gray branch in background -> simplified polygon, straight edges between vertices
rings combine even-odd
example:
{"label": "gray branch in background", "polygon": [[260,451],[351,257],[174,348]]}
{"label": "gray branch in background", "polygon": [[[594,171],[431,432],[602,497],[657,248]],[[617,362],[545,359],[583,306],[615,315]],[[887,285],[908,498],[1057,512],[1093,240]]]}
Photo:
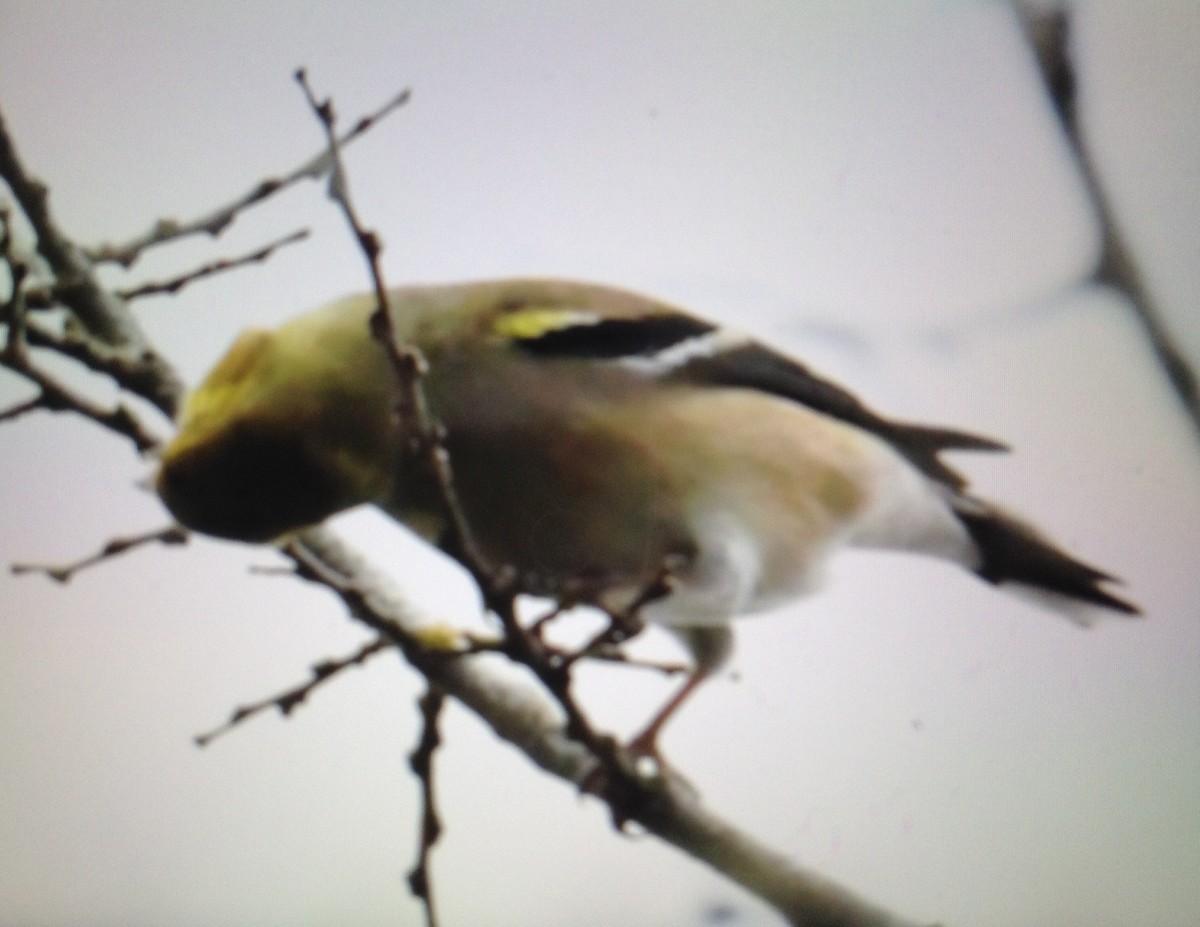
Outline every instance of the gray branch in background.
{"label": "gray branch in background", "polygon": [[1160,367],[1189,416],[1196,430],[1200,433],[1200,385],[1195,371],[1184,354],[1175,344],[1149,293],[1143,274],[1119,227],[1080,123],[1077,107],[1078,78],[1071,54],[1071,5],[1046,6],[1030,2],[1017,2],[1015,6],[1027,37],[1034,51],[1047,93],[1073,152],[1087,190],[1095,208],[1102,235],[1102,252],[1092,279],[1124,294],[1142,323]]}

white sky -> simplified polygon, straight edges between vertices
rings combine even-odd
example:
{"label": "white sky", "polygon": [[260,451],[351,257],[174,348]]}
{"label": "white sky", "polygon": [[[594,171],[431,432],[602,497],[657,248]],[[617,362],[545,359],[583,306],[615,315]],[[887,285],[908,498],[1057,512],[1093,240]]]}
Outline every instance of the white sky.
{"label": "white sky", "polygon": [[[585,277],[640,289],[768,335],[894,414],[970,428],[1009,441],[1015,454],[962,461],[984,492],[1034,517],[1085,557],[1122,575],[1150,617],[1082,631],[939,564],[861,554],[835,562],[826,591],[792,609],[741,623],[734,673],[711,684],[667,731],[665,748],[712,805],[769,842],[905,914],[955,925],[1190,923],[1200,907],[1200,454],[1123,304],[1110,294],[1073,286],[1097,253],[1088,207],[1005,5],[983,3],[290,3],[7,3],[0,4],[0,106],[30,168],[50,184],[63,228],[86,241],[127,238],[161,215],[193,216],[317,150],[321,136],[289,75],[300,64],[349,118],[411,85],[414,101],[351,149],[352,180],[361,211],[383,236],[391,282],[538,273]],[[388,656],[330,686],[288,722],[267,716],[200,752],[189,741],[235,706],[300,681],[312,661],[351,650],[363,636],[327,594],[246,568],[278,562],[269,551],[201,541],[184,550],[143,552],[57,585],[0,574],[0,925],[419,924],[403,883],[415,840],[416,789],[403,760],[416,735],[415,677]],[[434,864],[445,925],[695,925],[711,904],[734,904],[746,925],[776,924],[770,913],[700,867],[649,841],[614,837],[600,808],[545,777],[455,708],[439,760],[447,833]],[[1200,104],[1200,5],[1090,5],[1082,16],[1080,54],[1092,137],[1154,291],[1193,356],[1200,356]],[[310,224],[314,239],[271,260],[139,308],[147,330],[193,381],[246,324],[269,324],[366,283],[361,259],[319,189],[308,185],[244,219],[219,243],[193,243],[146,259],[136,278],[162,276]],[[129,449],[84,423],[45,414],[0,427],[0,562],[67,559],[164,520],[156,501],[133,486],[149,469]],[[451,571],[437,572],[367,514],[345,525],[448,616],[469,612],[471,597]],[[661,680],[597,669],[583,680],[596,716],[627,732],[664,697]],[[3,402],[25,394],[5,376]]]}

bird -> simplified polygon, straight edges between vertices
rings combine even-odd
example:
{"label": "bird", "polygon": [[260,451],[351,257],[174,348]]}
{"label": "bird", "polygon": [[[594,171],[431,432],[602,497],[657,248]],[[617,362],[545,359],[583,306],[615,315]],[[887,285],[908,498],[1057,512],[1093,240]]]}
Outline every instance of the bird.
{"label": "bird", "polygon": [[[914,552],[954,562],[997,588],[1030,591],[1072,618],[1099,612],[1138,616],[1139,608],[1111,590],[1120,580],[1070,554],[1023,518],[971,492],[967,479],[942,458],[945,453],[1007,451],[999,441],[956,429],[899,421],[875,412],[849,391],[761,341],[648,296],[601,284],[556,279],[520,278],[394,288],[386,293],[392,336],[424,357],[419,385],[449,461],[457,511],[484,566],[517,576],[520,592],[603,608],[613,615],[629,610],[676,633],[693,657],[690,676],[629,746],[655,757],[663,724],[732,653],[731,620],[811,594],[830,555],[848,547]],[[162,453],[155,481],[157,493],[179,523],[202,534],[265,543],[362,503],[374,504],[433,544],[449,530],[444,488],[412,448],[419,442],[397,410],[403,389],[387,347],[370,326],[380,300],[368,292],[344,298],[269,330],[244,331],[184,404],[175,435]]]}

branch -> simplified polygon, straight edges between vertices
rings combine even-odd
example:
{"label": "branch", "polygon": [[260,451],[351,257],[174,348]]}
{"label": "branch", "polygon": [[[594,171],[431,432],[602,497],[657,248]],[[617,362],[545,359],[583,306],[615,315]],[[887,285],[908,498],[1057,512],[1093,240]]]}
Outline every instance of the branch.
{"label": "branch", "polygon": [[[383,343],[392,365],[400,398],[396,405],[396,429],[410,440],[408,451],[430,476],[447,526],[442,547],[467,569],[481,592],[486,606],[499,619],[504,631],[504,654],[529,669],[555,698],[565,714],[567,734],[586,746],[598,765],[589,778],[589,785],[623,792],[634,775],[635,757],[620,748],[615,739],[595,730],[570,689],[573,663],[546,646],[540,636],[524,629],[517,619],[516,598],[523,591],[512,569],[492,566],[478,548],[458,497],[450,456],[444,444],[445,431],[429,410],[423,384],[427,363],[419,349],[402,341],[395,326],[379,260],[382,247],[377,235],[363,224],[353,204],[336,131],[336,113],[331,98],[317,99],[302,68],[294,75],[326,135],[331,162],[329,196],[338,205],[363,254],[372,279],[377,305],[370,322],[373,335]],[[612,803],[615,823],[620,829],[628,819],[616,801]],[[641,623],[632,612],[621,619],[613,615],[612,626]],[[610,629],[604,639],[618,636]]]}
{"label": "branch", "polygon": [[[355,617],[394,642],[408,661],[432,683],[474,711],[496,734],[519,749],[540,768],[579,788],[593,780],[598,762],[590,750],[567,732],[561,707],[541,692],[497,673],[480,658],[426,647],[420,629],[430,623],[387,577],[370,567],[329,529],[313,528],[302,532],[282,547],[302,577],[326,586],[339,595]],[[828,927],[914,927],[914,923],[892,915],[827,879],[792,862],[702,806],[695,792],[672,773],[601,783],[598,797],[609,805],[615,816],[623,816],[735,881],[775,907],[789,924]]]}
{"label": "branch", "polygon": [[[188,221],[161,218],[146,232],[126,242],[118,244],[104,244],[90,250],[88,254],[95,262],[116,262],[128,268],[149,248],[186,237],[203,234],[212,237],[220,235],[242,212],[302,180],[319,178],[331,169],[331,159],[327,148],[286,174],[262,180],[249,190],[225,205]],[[349,144],[367,131],[377,122],[408,102],[412,93],[406,88],[373,113],[366,115],[338,139],[339,145]]]}
{"label": "branch", "polygon": [[146,364],[146,354],[126,347],[114,347],[78,330],[78,326],[67,326],[62,334],[29,317],[25,325],[25,340],[30,346],[44,348],[79,362],[92,371],[109,377],[122,389],[142,397],[153,404],[169,418],[173,416],[177,397],[169,384],[164,384],[156,366]]}
{"label": "branch", "polygon": [[280,238],[247,254],[232,258],[226,258],[205,264],[193,270],[176,276],[165,281],[150,282],[128,289],[119,291],[119,295],[127,301],[150,295],[173,295],[189,284],[197,280],[229,270],[257,263],[262,263],[282,247],[305,240],[311,235],[308,229],[301,229],[286,236]]}
{"label": "branch", "polygon": [[80,571],[104,562],[129,551],[152,543],[173,546],[186,544],[190,536],[186,529],[178,525],[171,525],[165,528],[129,537],[111,539],[96,553],[67,564],[55,565],[33,564],[13,564],[10,569],[13,574],[40,573],[61,584],[66,584]]}
{"label": "branch", "polygon": [[112,406],[106,406],[67,386],[33,365],[27,358],[6,354],[0,356],[0,364],[39,387],[39,395],[33,400],[25,402],[0,414],[0,421],[14,418],[39,408],[55,412],[73,412],[129,439],[141,454],[160,445],[160,438],[149,430],[128,406],[120,402]]}
{"label": "branch", "polygon": [[27,314],[24,283],[28,267],[11,253],[11,240],[6,233],[1,242],[0,253],[10,268],[11,294],[0,310],[0,322],[6,326],[6,341],[0,356],[0,364],[37,386],[40,391],[36,397],[0,413],[0,422],[17,418],[35,410],[73,411],[131,439],[140,452],[154,447],[158,441],[125,405],[118,403],[113,409],[102,406],[34,366],[28,348],[31,343],[53,349],[83,362],[92,369],[109,374],[119,385],[138,387],[137,392],[161,401],[172,392],[160,379],[156,365],[144,363],[149,354],[143,349],[135,360],[131,358],[126,348],[115,348],[86,335],[78,334],[61,336],[30,321]]}
{"label": "branch", "polygon": [[1037,4],[1018,0],[1016,8],[1038,64],[1046,90],[1079,167],[1083,181],[1096,210],[1102,236],[1102,253],[1092,277],[1096,282],[1110,286],[1125,295],[1143,326],[1160,366],[1196,429],[1200,432],[1200,383],[1188,359],[1175,345],[1153,302],[1140,267],[1121,231],[1080,124],[1077,103],[1077,74],[1069,52],[1070,34],[1070,8],[1044,8]]}
{"label": "branch", "polygon": [[36,234],[38,251],[46,260],[55,276],[59,298],[91,334],[107,344],[127,348],[134,352],[145,371],[145,383],[154,385],[152,393],[145,398],[172,414],[183,393],[182,383],[169,363],[153,350],[126,303],[114,293],[103,288],[95,276],[92,262],[76,244],[59,230],[51,214],[47,187],[26,173],[0,112],[0,178],[4,179]]}
{"label": "branch", "polygon": [[336,114],[331,99],[318,100],[308,81],[306,71],[302,67],[293,74],[314,114],[318,118],[326,135],[329,170],[329,196],[339,207],[367,263],[377,305],[371,320],[372,334],[385,345],[397,379],[400,397],[396,405],[397,427],[401,433],[410,436],[409,454],[424,461],[438,489],[450,535],[445,542],[470,572],[485,596],[501,595],[500,583],[475,547],[457,498],[448,455],[444,448],[442,428],[430,415],[422,383],[427,364],[421,353],[415,346],[402,343],[396,332],[390,310],[387,290],[379,260],[383,248],[378,236],[361,222],[351,199],[348,180],[341,157],[342,142],[336,131]]}
{"label": "branch", "polygon": [[433,759],[442,741],[438,727],[446,695],[431,685],[418,702],[423,724],[419,742],[409,757],[410,767],[421,783],[422,791],[422,817],[417,861],[408,878],[410,889],[415,896],[421,899],[425,909],[427,927],[437,927],[438,922],[431,883],[430,860],[432,849],[440,838],[443,828],[437,808],[433,771]]}
{"label": "branch", "polygon": [[287,718],[317,688],[342,671],[350,667],[364,664],[369,657],[392,646],[392,642],[380,635],[347,657],[326,660],[310,667],[311,679],[274,696],[236,708],[225,723],[193,738],[195,744],[200,747],[206,747],[213,741],[253,717],[273,707]]}

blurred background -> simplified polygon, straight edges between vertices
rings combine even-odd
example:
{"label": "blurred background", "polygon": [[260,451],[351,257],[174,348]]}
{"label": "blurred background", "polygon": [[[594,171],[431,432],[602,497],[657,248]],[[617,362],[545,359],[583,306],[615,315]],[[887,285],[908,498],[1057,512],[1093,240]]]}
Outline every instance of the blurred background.
{"label": "blurred background", "polygon": [[[358,208],[385,241],[384,269],[390,284],[533,274],[588,278],[643,291],[766,336],[888,413],[996,435],[1015,452],[958,459],[982,493],[1028,514],[1080,555],[1122,576],[1147,617],[1082,630],[937,562],[860,553],[835,560],[825,590],[795,607],[740,622],[732,670],[708,685],[666,731],[664,749],[715,809],[784,852],[905,915],[957,925],[1185,925],[1200,911],[1200,469],[1197,435],[1123,297],[1087,281],[1100,253],[1097,219],[1012,8],[1000,2],[651,2],[159,3],[8,1],[0,4],[0,109],[29,169],[48,184],[61,227],[82,242],[124,241],[162,216],[195,217],[317,152],[323,136],[290,75],[301,64],[348,122],[408,86],[414,99],[346,152]],[[326,592],[250,568],[282,565],[270,550],[196,539],[185,549],[139,551],[57,586],[42,577],[0,575],[0,925],[418,925],[423,915],[403,884],[416,845],[418,793],[405,761],[417,735],[419,678],[388,653],[322,689],[289,720],[265,715],[200,751],[191,741],[235,707],[301,681],[314,661],[350,651],[367,636]],[[707,870],[652,840],[616,836],[602,807],[545,776],[456,705],[449,711],[437,777],[447,829],[433,862],[444,925],[772,925],[775,914]],[[1178,348],[1200,365],[1200,56],[1200,5],[1082,4],[1072,17],[1085,137],[1127,239]],[[314,235],[258,267],[224,274],[137,307],[149,335],[193,384],[246,325],[269,325],[369,283],[361,257],[319,185],[304,184],[240,219],[219,241],[195,240],[153,252],[113,283],[158,279],[309,226]],[[164,524],[166,512],[137,484],[152,468],[125,444],[84,421],[42,413],[0,426],[0,563],[73,560],[111,538]],[[436,614],[469,624],[479,608],[463,577],[369,511],[337,522]],[[580,683],[597,720],[627,734],[649,717],[672,683],[634,670],[589,668]],[[30,396],[28,386],[2,373],[0,409]],[[650,631],[643,652],[678,656],[669,639]]]}

